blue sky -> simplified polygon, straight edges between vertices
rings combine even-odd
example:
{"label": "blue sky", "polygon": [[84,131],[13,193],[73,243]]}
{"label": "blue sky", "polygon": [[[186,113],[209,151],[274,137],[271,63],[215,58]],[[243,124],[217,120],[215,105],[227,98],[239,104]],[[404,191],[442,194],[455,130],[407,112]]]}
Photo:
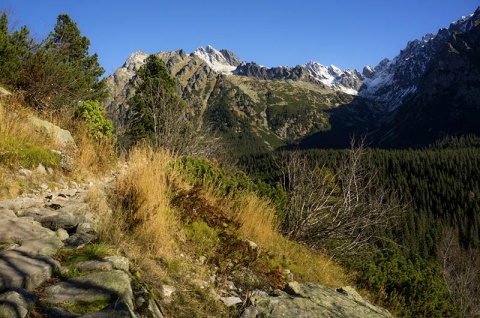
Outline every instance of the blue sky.
{"label": "blue sky", "polygon": [[375,65],[384,58],[394,58],[408,41],[420,38],[427,33],[436,33],[439,28],[445,27],[462,16],[473,13],[480,4],[470,0],[406,0],[402,1],[358,0],[329,1],[315,0],[289,0],[200,1],[184,0],[180,1],[138,0],[133,1],[87,0],[0,0],[0,9],[12,14],[10,21],[26,26],[39,38],[43,38],[52,30],[58,14],[67,13],[77,23],[81,32],[91,40],[90,50],[99,54],[99,60],[108,75],[121,66],[129,55],[138,50],[150,53],[183,49],[189,54],[200,46],[211,45],[217,49],[228,48],[242,60],[270,66],[288,65],[293,66],[313,60],[326,65],[334,64],[342,69],[349,68],[362,69],[364,65]]}

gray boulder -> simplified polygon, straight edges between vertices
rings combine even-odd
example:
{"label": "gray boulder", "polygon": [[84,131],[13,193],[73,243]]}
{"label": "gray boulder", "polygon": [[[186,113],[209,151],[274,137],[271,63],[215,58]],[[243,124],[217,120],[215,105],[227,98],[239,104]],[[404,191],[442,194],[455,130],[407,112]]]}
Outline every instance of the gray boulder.
{"label": "gray boulder", "polygon": [[129,277],[125,272],[117,270],[103,272],[96,272],[83,276],[73,278],[67,281],[58,283],[47,288],[45,291],[47,298],[42,301],[52,304],[57,304],[65,302],[82,303],[91,303],[97,301],[105,301],[116,302],[120,300],[125,302],[129,308],[133,308],[133,294],[131,286],[131,281]]}
{"label": "gray boulder", "polygon": [[61,151],[65,151],[69,149],[75,149],[76,147],[74,140],[70,132],[59,127],[47,121],[31,116],[30,122],[34,129],[35,130],[45,135],[46,137],[51,138],[59,145]]}
{"label": "gray boulder", "polygon": [[114,269],[123,271],[128,273],[129,269],[129,262],[128,258],[120,256],[108,256],[100,260],[96,260],[86,261],[78,264],[76,267],[78,270],[87,271],[109,271]]}
{"label": "gray boulder", "polygon": [[30,255],[46,255],[50,256],[55,254],[58,249],[63,245],[62,241],[56,236],[56,233],[43,227],[37,222],[32,219],[34,218],[26,217],[19,218],[10,210],[0,209],[0,243],[15,243],[19,246],[16,249],[20,252]]}
{"label": "gray boulder", "polygon": [[29,310],[38,298],[33,294],[25,290],[21,289],[10,289],[4,291],[0,293],[0,317],[18,318],[22,318],[27,316]]}
{"label": "gray boulder", "polygon": [[23,209],[30,208],[38,204],[38,203],[35,199],[31,198],[14,198],[16,199],[11,199],[0,201],[0,210],[5,209],[12,210],[16,212]]}
{"label": "gray boulder", "polygon": [[68,231],[76,228],[78,224],[84,222],[84,217],[80,215],[75,215],[70,212],[65,212],[58,210],[56,214],[52,214],[41,218],[40,223],[45,227],[55,231],[62,228]]}
{"label": "gray boulder", "polygon": [[276,290],[273,295],[264,295],[254,296],[250,298],[251,306],[244,311],[242,318],[251,318],[260,317],[265,318],[284,317],[288,318],[309,317],[313,318],[318,317],[337,317],[362,318],[366,317],[377,318],[392,318],[391,314],[387,310],[375,306],[356,292],[352,287],[344,287],[337,290],[320,285],[311,283],[301,284],[297,282],[290,282],[283,291]]}
{"label": "gray boulder", "polygon": [[51,278],[55,268],[59,266],[58,262],[47,256],[31,256],[26,253],[15,250],[8,250],[0,253],[0,290],[11,288],[24,288],[28,290],[33,290],[44,282]]}

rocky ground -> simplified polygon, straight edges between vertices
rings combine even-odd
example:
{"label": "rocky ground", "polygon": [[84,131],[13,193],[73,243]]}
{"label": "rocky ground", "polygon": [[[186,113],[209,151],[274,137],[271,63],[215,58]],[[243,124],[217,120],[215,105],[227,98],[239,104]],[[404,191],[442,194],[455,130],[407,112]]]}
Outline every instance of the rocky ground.
{"label": "rocky ground", "polygon": [[[99,244],[97,236],[98,215],[87,202],[87,194],[93,183],[82,185],[71,182],[60,189],[50,189],[48,185],[43,185],[38,193],[0,202],[0,317],[163,317],[161,306],[142,283],[130,272],[129,259],[114,253],[100,256],[94,253],[89,257],[72,262],[73,255],[82,255],[88,248]],[[391,317],[387,311],[374,306],[350,287],[335,289],[313,284],[302,284],[292,281],[282,290],[277,290],[269,294],[263,291],[253,291],[245,302],[233,292],[221,299],[226,306],[238,307],[242,318],[267,317]],[[176,290],[165,288],[163,299]],[[110,178],[101,182],[100,187],[114,180]]]}
{"label": "rocky ground", "polygon": [[[99,218],[86,202],[86,196],[88,189],[92,184],[82,186],[72,182],[59,190],[51,190],[45,185],[41,194],[0,201],[0,317],[25,317],[29,315],[35,317],[137,317],[135,312],[143,312],[142,317],[163,317],[157,305],[147,290],[140,285],[134,283],[129,271],[129,260],[123,256],[113,255],[101,258],[81,261],[72,266],[62,265],[62,251],[81,251],[89,244],[97,240],[96,229]],[[77,313],[89,310],[93,311],[82,315]],[[96,310],[100,306],[105,307]]]}

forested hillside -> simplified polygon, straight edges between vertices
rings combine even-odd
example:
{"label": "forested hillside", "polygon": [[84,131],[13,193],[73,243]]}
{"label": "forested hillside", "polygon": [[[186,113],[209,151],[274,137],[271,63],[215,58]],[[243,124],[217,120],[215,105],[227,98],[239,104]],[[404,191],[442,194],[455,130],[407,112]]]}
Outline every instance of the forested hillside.
{"label": "forested hillside", "polygon": [[[383,189],[393,189],[405,205],[406,209],[394,227],[388,228],[384,233],[384,239],[376,244],[377,254],[367,258],[360,257],[352,262],[352,258],[346,261],[347,266],[360,271],[359,282],[368,288],[383,289],[397,300],[386,297],[383,301],[408,316],[417,315],[428,307],[434,312],[452,315],[452,308],[448,302],[448,293],[461,293],[464,301],[468,303],[462,306],[471,308],[470,315],[478,309],[475,298],[480,284],[479,261],[480,223],[480,158],[479,137],[470,135],[459,138],[446,138],[426,148],[414,150],[389,150],[370,148],[366,150],[363,163],[368,171],[374,171]],[[282,174],[275,167],[280,155],[265,154],[256,156],[244,157],[243,164],[251,175],[271,183],[281,182]],[[344,155],[347,150],[309,150],[304,153],[310,160],[336,171]],[[466,280],[468,275],[469,286],[458,286],[460,278]],[[453,268],[456,272],[454,278],[451,272]],[[446,277],[446,284],[442,277]]]}

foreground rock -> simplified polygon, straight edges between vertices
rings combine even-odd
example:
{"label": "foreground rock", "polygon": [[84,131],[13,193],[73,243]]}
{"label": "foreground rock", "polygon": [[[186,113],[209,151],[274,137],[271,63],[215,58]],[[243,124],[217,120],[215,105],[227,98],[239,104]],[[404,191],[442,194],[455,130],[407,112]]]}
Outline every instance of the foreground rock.
{"label": "foreground rock", "polygon": [[129,308],[134,308],[133,303],[133,292],[131,286],[131,281],[129,277],[125,272],[117,270],[102,272],[94,272],[90,274],[70,279],[70,280],[53,285],[46,289],[47,298],[42,300],[46,303],[52,304],[67,303],[92,303],[101,301],[113,303],[120,300],[127,304]]}
{"label": "foreground rock", "polygon": [[[74,266],[78,276],[61,281],[63,273],[71,271],[54,259],[60,248],[78,249],[97,240],[97,231],[98,219],[95,213],[86,202],[87,191],[80,191],[76,185],[74,189],[64,189],[57,192],[51,192],[47,197],[22,198],[0,201],[0,317],[17,318],[28,317],[33,308],[46,317],[77,317],[100,318],[106,317],[163,318],[161,311],[150,293],[137,282],[133,283],[129,270],[129,261],[126,257],[112,255],[99,259],[88,260]],[[74,311],[89,312],[83,316]]]}
{"label": "foreground rock", "polygon": [[356,292],[353,288],[349,287],[341,288],[337,290],[323,286],[311,283],[303,284],[296,282],[290,282],[283,291],[276,290],[273,295],[261,295],[251,297],[250,301],[251,305],[243,313],[242,318],[270,318],[281,317],[290,318],[307,317],[312,318],[319,317],[337,317],[362,318],[366,317],[377,318],[385,318],[392,317],[390,313],[386,310],[375,306]]}

